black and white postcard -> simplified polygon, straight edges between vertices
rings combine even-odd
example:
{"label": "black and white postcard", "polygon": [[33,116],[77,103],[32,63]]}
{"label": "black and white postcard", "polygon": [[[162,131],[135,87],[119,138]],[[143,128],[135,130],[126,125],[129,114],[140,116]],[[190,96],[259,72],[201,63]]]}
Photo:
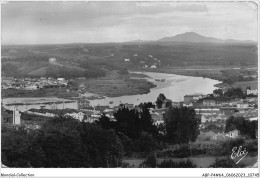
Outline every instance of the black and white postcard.
{"label": "black and white postcard", "polygon": [[[258,177],[258,63],[259,1],[1,1],[1,176],[20,177],[58,176],[62,177],[115,176],[180,177],[188,176],[207,177]],[[217,168],[237,168],[235,169],[215,169]]]}

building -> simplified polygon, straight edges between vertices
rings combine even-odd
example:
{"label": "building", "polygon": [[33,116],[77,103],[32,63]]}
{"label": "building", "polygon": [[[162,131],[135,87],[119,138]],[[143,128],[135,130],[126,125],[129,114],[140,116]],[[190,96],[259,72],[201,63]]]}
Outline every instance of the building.
{"label": "building", "polygon": [[211,122],[226,121],[228,118],[228,116],[221,114],[207,115],[202,114],[201,117],[201,123],[205,123],[207,120],[207,122]]}
{"label": "building", "polygon": [[66,79],[64,78],[57,78],[58,81],[64,81]]}
{"label": "building", "polygon": [[206,106],[216,106],[216,101],[214,100],[203,100],[203,105]]}
{"label": "building", "polygon": [[124,61],[126,62],[130,62],[130,59],[126,58],[125,59]]}
{"label": "building", "polygon": [[20,119],[21,113],[20,115],[19,109],[18,111],[16,107],[14,107],[13,112],[13,124],[16,125],[20,125],[21,123],[21,117]]}
{"label": "building", "polygon": [[26,114],[35,115],[41,116],[44,117],[49,117],[53,118],[57,116],[57,112],[55,110],[43,109],[36,109],[32,108],[25,112]]}
{"label": "building", "polygon": [[31,84],[33,85],[28,85],[23,89],[30,90],[37,90],[39,87],[35,84]]}
{"label": "building", "polygon": [[82,99],[78,99],[78,108],[79,110],[90,107],[90,101],[84,98]]}
{"label": "building", "polygon": [[239,132],[236,128],[235,130],[233,130],[227,133],[226,136],[226,137],[233,138],[237,138],[239,134]]}
{"label": "building", "polygon": [[196,114],[211,115],[216,114],[220,114],[221,113],[220,109],[216,108],[196,108],[195,110]]}
{"label": "building", "polygon": [[56,63],[56,58],[49,58],[49,63],[54,64],[52,63]]}
{"label": "building", "polygon": [[252,96],[253,97],[247,96],[246,98],[247,102],[257,102],[258,101],[258,97],[254,96],[256,97]]}
{"label": "building", "polygon": [[203,105],[206,106],[229,106],[230,104],[230,100],[227,98],[219,97],[216,97],[212,98],[204,98],[203,101]]}
{"label": "building", "polygon": [[101,106],[99,105],[95,107],[95,111],[96,110],[102,113],[103,111],[104,113],[104,110],[111,108],[108,106]]}
{"label": "building", "polygon": [[256,88],[255,90],[247,89],[246,93],[248,94],[246,95],[258,95],[258,90]]}
{"label": "building", "polygon": [[158,68],[154,65],[153,65],[149,68]]}
{"label": "building", "polygon": [[95,108],[91,106],[85,106],[79,109],[82,111],[94,112],[95,110]]}
{"label": "building", "polygon": [[82,122],[84,118],[84,115],[86,115],[82,112],[74,112],[72,113],[67,113],[63,116],[69,116]]}
{"label": "building", "polygon": [[201,94],[194,94],[192,95],[185,95],[184,98],[184,102],[185,104],[189,104],[190,103],[198,100],[203,98],[203,95]]}
{"label": "building", "polygon": [[237,108],[248,108],[248,106],[249,106],[247,102],[238,102],[237,104]]}
{"label": "building", "polygon": [[184,103],[183,106],[186,107],[193,107],[193,103],[192,102],[190,103]]}

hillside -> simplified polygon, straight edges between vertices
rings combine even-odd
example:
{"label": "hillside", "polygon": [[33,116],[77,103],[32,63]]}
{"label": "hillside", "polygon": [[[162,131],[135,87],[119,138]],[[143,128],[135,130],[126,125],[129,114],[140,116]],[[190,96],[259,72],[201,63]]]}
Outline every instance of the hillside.
{"label": "hillside", "polygon": [[177,36],[169,37],[165,37],[161,39],[158,40],[158,42],[180,42],[197,43],[256,43],[256,42],[248,40],[244,41],[235,40],[231,39],[225,40],[220,39],[211,37],[206,37],[201,35],[194,32],[186,32],[186,33],[175,35]]}
{"label": "hillside", "polygon": [[[85,76],[94,77],[103,76],[106,71],[125,69],[141,70],[155,65],[157,69],[170,68],[190,68],[197,66],[211,68],[220,67],[224,68],[241,67],[243,68],[248,67],[257,66],[257,44],[250,41],[222,40],[215,38],[203,36],[193,32],[189,32],[170,37],[166,37],[156,41],[144,41],[140,40],[123,43],[112,43],[90,44],[79,43],[69,44],[45,45],[2,45],[2,75],[11,76],[38,76],[42,75],[49,76],[64,76],[68,77]],[[58,62],[51,64],[49,63],[49,58],[56,58]],[[68,76],[65,72],[70,73]]]}

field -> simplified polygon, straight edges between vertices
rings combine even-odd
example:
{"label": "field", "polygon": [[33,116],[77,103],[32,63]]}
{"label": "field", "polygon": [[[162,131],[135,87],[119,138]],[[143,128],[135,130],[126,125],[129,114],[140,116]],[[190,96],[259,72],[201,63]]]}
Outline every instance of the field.
{"label": "field", "polygon": [[[117,71],[112,71],[107,73],[106,77],[100,77],[102,78],[84,80],[80,79],[75,80],[83,89],[82,88],[83,93],[86,92],[94,93],[99,95],[111,97],[116,97],[126,95],[144,94],[149,93],[150,89],[151,88],[155,87],[155,85],[145,79],[141,78],[145,76],[139,76],[135,74],[131,74],[121,75],[116,72]],[[139,77],[141,79],[133,79],[130,77],[134,76],[135,78]]]}

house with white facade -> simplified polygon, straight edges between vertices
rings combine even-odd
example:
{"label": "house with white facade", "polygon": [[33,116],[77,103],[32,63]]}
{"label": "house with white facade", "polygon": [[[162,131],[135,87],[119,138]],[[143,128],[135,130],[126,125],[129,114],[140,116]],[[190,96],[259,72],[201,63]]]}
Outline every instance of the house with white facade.
{"label": "house with white facade", "polygon": [[255,90],[247,89],[246,93],[247,91],[247,95],[251,95],[250,94],[254,95],[258,95],[258,90],[256,88]]}
{"label": "house with white facade", "polygon": [[248,108],[248,106],[249,106],[247,102],[239,101],[241,102],[239,102],[236,104],[237,108]]}
{"label": "house with white facade", "polygon": [[75,112],[71,113],[67,113],[63,116],[69,116],[82,122],[83,118],[84,120],[84,115],[86,115],[82,112]]}
{"label": "house with white facade", "polygon": [[52,63],[56,63],[56,58],[49,58],[49,63],[54,64]]}

